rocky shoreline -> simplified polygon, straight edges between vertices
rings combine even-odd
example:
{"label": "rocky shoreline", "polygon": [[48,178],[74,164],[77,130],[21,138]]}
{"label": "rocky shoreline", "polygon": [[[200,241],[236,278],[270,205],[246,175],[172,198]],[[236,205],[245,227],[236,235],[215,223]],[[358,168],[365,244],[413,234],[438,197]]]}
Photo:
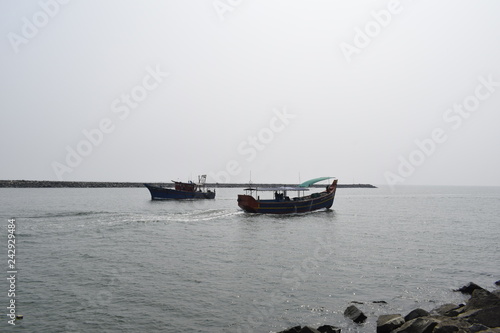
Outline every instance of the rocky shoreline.
{"label": "rocky shoreline", "polygon": [[[376,333],[478,333],[500,333],[500,288],[500,280],[495,283],[497,289],[491,292],[472,282],[454,291],[470,295],[468,301],[464,304],[444,304],[430,311],[419,308],[413,310],[404,316],[400,314],[390,314],[380,315],[376,322]],[[329,325],[323,325],[317,328],[297,326],[278,333],[341,333],[341,328]],[[354,305],[350,305],[344,312],[346,319],[362,326],[368,317]]]}
{"label": "rocky shoreline", "polygon": [[[144,182],[108,182],[66,181],[47,181],[25,180],[0,180],[0,188],[129,188],[144,187]],[[248,187],[250,184],[238,183],[207,183],[206,186],[216,188],[241,188]],[[369,184],[339,184],[337,188],[376,188],[376,186]],[[287,186],[294,186],[296,185],[282,184],[252,184],[252,186],[264,187]],[[173,187],[173,183],[146,182],[149,184],[168,187]],[[326,185],[312,185],[317,188],[323,187]]]}

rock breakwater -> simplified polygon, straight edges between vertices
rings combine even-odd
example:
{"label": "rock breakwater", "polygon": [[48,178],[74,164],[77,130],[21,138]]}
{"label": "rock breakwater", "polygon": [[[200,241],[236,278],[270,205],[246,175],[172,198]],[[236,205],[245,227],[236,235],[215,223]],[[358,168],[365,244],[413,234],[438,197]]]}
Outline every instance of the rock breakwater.
{"label": "rock breakwater", "polygon": [[[49,181],[27,180],[0,180],[0,188],[125,188],[144,187],[144,182],[100,182],[78,181]],[[207,183],[205,186],[215,188],[241,188],[248,187],[248,184],[240,183]],[[339,184],[337,188],[376,188],[374,185],[368,184]],[[252,184],[252,186],[257,187],[293,186],[296,185],[282,184]],[[146,183],[159,186],[169,187],[173,187],[173,183],[146,182]],[[311,187],[324,187],[324,185],[314,185]]]}
{"label": "rock breakwater", "polygon": [[[413,310],[406,315],[398,314],[388,314],[380,315],[377,319],[376,333],[383,333],[500,333],[500,289],[489,291],[472,282],[454,291],[470,295],[468,301],[464,304],[444,304],[430,311],[418,308]],[[308,326],[296,326],[278,333],[307,333],[330,332],[341,333],[341,328],[324,324],[316,329]],[[361,325],[365,322],[366,315],[354,305],[350,305],[344,312],[345,319]],[[500,287],[500,280],[494,283]]]}

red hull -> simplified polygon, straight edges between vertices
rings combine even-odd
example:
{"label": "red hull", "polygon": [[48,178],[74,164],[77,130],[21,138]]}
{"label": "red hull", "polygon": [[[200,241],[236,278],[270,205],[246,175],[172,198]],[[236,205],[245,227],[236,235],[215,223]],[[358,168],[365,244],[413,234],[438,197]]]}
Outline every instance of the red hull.
{"label": "red hull", "polygon": [[320,193],[316,193],[310,196],[285,200],[281,199],[264,200],[256,199],[250,195],[238,195],[238,206],[247,212],[252,213],[275,214],[279,214],[300,213],[313,211],[321,209],[328,209],[333,205],[337,184],[336,178],[333,183],[328,187],[326,191]]}

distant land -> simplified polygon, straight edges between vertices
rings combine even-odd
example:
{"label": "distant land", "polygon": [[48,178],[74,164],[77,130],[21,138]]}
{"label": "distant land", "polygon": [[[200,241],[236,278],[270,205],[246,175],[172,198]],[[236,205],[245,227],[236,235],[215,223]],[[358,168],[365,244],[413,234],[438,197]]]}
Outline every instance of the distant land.
{"label": "distant land", "polygon": [[[72,181],[47,181],[25,180],[0,180],[0,188],[127,188],[142,187],[144,186],[144,182],[104,182]],[[225,188],[241,188],[248,187],[249,183],[207,183],[206,187]],[[369,184],[338,184],[338,188],[376,188],[376,186]],[[296,184],[273,184],[269,183],[261,184],[252,183],[251,186],[264,187],[287,186],[296,186]],[[173,183],[145,182],[146,183],[160,186],[173,187]],[[327,186],[325,185],[315,185],[310,186],[319,188]]]}

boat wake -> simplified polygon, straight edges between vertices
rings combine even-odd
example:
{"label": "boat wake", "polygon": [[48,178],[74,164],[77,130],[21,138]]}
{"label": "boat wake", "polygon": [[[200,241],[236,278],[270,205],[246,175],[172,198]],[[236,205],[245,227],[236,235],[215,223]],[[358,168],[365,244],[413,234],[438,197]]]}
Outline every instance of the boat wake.
{"label": "boat wake", "polygon": [[203,210],[178,213],[169,214],[161,219],[167,221],[188,222],[207,221],[219,219],[223,219],[228,218],[235,215],[241,214],[242,212],[234,210],[214,209],[209,209],[207,210]]}
{"label": "boat wake", "polygon": [[36,219],[47,219],[68,218],[85,218],[90,216],[91,217],[101,215],[111,214],[111,212],[103,211],[66,211],[62,212],[48,212],[43,214],[35,215],[29,215],[23,218]]}

